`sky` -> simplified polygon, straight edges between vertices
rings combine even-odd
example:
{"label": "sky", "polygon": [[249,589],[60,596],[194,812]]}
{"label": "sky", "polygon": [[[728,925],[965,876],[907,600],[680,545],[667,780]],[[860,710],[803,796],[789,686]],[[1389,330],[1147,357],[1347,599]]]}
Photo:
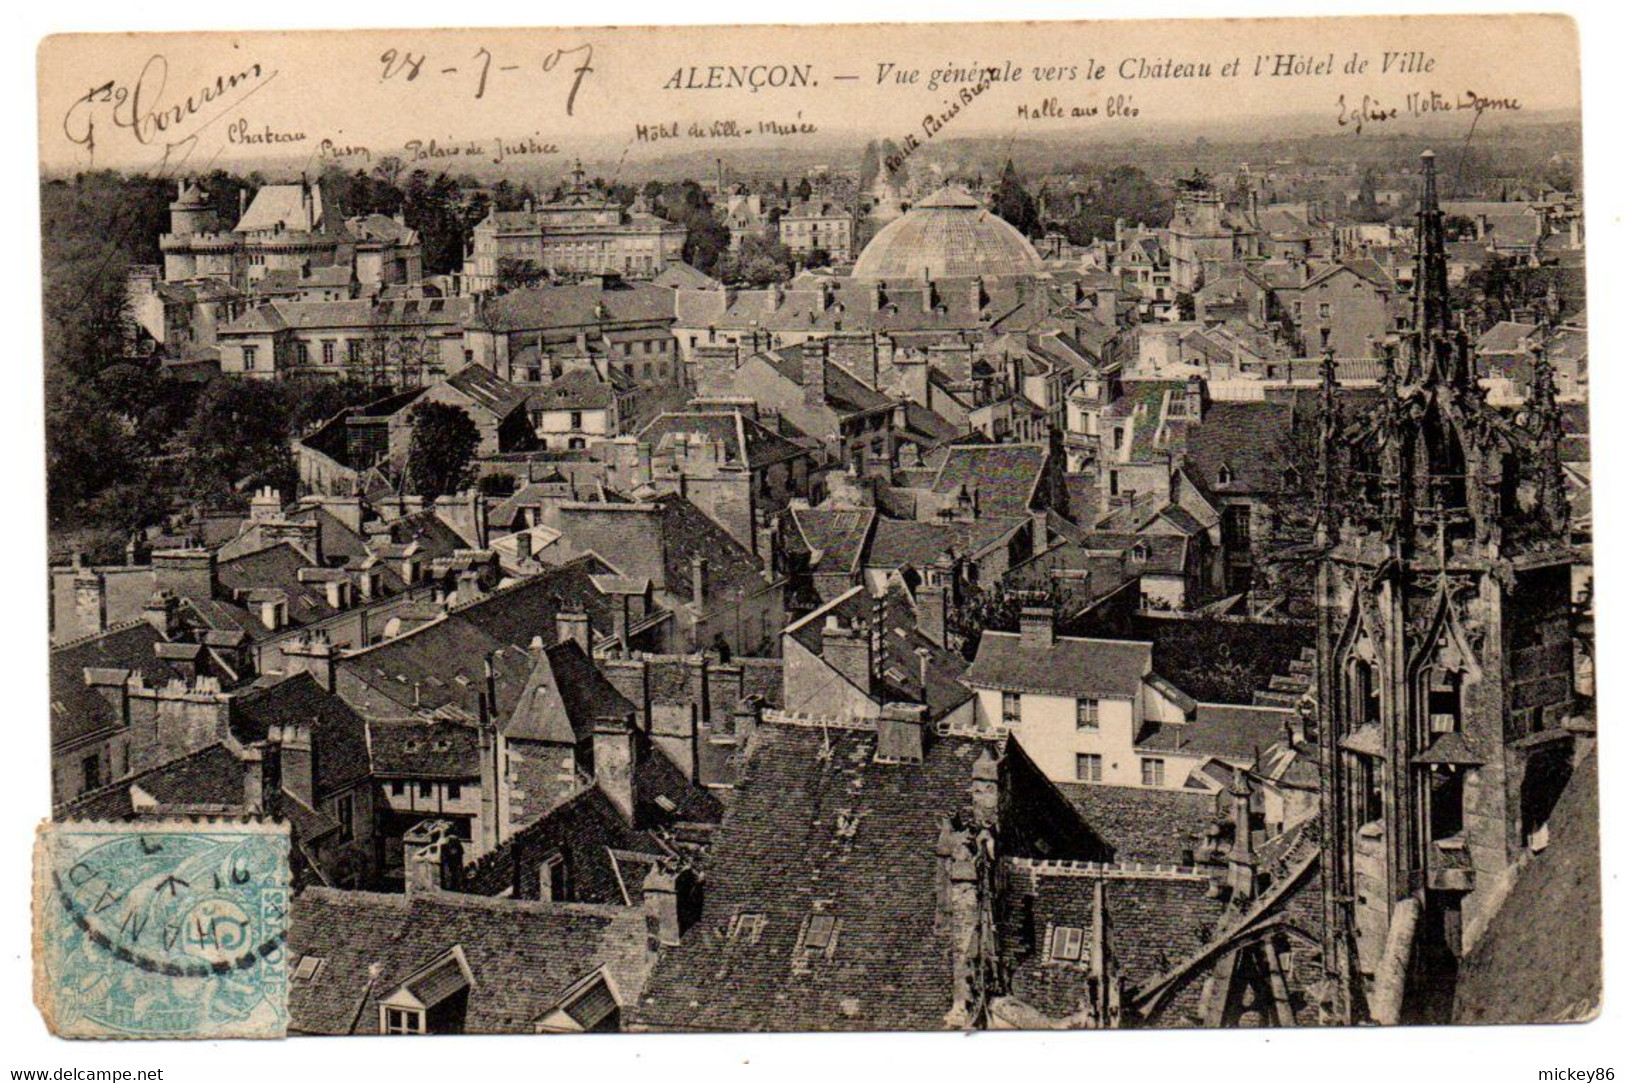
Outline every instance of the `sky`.
{"label": "sky", "polygon": [[[281,155],[297,168],[366,167],[386,155],[451,172],[499,160],[561,173],[571,158],[654,158],[678,151],[747,156],[754,148],[806,146],[835,136],[931,142],[961,136],[1154,136],[1161,128],[1293,118],[1295,130],[1345,134],[1469,130],[1477,113],[1495,122],[1579,106],[1578,46],[1573,23],[1564,17],[1503,15],[1326,19],[498,30],[427,30],[165,35],[70,35],[47,38],[39,49],[40,159],[47,172],[107,167],[185,174]],[[1424,100],[1450,108],[1423,115],[1415,108]]]}

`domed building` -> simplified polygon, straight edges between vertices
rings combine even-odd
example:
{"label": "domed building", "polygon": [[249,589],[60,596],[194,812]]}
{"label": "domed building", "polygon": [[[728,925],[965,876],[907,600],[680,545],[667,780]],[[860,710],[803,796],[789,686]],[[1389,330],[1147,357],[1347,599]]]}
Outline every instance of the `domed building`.
{"label": "domed building", "polygon": [[986,277],[1038,274],[1044,270],[1041,258],[1031,243],[1013,226],[988,210],[968,192],[956,186],[945,186],[915,205],[905,214],[880,230],[863,250],[852,272],[852,278],[875,280],[910,280],[981,276]]}

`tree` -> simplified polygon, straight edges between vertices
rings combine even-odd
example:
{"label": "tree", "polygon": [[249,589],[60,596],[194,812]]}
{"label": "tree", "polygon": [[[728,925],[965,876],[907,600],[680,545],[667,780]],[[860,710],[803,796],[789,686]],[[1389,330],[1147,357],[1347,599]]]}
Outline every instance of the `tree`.
{"label": "tree", "polygon": [[992,211],[1027,236],[1037,236],[1041,229],[1036,203],[1023,185],[1011,160],[1007,159],[993,192]]}
{"label": "tree", "polygon": [[415,406],[410,417],[411,436],[408,448],[404,482],[406,491],[429,498],[462,491],[467,485],[472,461],[480,439],[477,427],[467,413],[453,405],[428,400]]}
{"label": "tree", "polygon": [[830,266],[832,262],[832,255],[826,250],[818,246],[809,251],[803,262],[803,267],[807,269],[816,269]]}
{"label": "tree", "polygon": [[719,264],[719,271],[726,280],[742,282],[757,289],[789,279],[793,273],[793,258],[788,248],[778,241],[758,235],[749,235],[742,240],[737,256],[725,257]]}
{"label": "tree", "polygon": [[542,285],[546,279],[546,271],[533,260],[518,258],[502,257],[498,259],[496,289],[498,293],[506,293],[514,290],[532,288]]}
{"label": "tree", "polygon": [[692,180],[684,180],[678,187],[661,191],[659,197],[661,212],[665,218],[685,227],[688,232],[683,249],[683,261],[710,275],[729,250],[730,232],[716,216],[709,194],[704,188]]}

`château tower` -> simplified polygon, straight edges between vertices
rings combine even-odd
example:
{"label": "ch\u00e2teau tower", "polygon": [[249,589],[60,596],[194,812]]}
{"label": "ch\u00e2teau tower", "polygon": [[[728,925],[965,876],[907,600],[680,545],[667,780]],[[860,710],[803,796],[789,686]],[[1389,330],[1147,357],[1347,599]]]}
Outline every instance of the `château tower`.
{"label": "ch\u00e2teau tower", "polygon": [[1560,422],[1551,370],[1538,361],[1531,392],[1516,412],[1487,403],[1465,331],[1453,325],[1433,155],[1424,154],[1412,326],[1381,349],[1383,370],[1376,398],[1345,419],[1329,356],[1322,375],[1318,477],[1320,554],[1317,584],[1325,967],[1343,1020],[1439,1021],[1448,1017],[1457,964],[1487,920],[1498,885],[1541,832],[1570,768],[1572,737],[1565,727],[1574,697],[1571,576],[1574,560],[1559,450]]}

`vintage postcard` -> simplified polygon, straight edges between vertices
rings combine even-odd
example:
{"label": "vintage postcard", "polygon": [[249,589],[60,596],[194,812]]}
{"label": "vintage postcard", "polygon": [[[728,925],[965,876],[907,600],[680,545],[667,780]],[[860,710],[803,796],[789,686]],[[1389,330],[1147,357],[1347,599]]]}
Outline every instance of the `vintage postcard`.
{"label": "vintage postcard", "polygon": [[52,806],[35,877],[38,1001],[56,1034],[84,1037],[1278,1027],[1588,1021],[1600,1010],[1601,970],[1585,214],[1576,25],[1561,16],[161,34],[51,37],[38,50],[50,581]]}

